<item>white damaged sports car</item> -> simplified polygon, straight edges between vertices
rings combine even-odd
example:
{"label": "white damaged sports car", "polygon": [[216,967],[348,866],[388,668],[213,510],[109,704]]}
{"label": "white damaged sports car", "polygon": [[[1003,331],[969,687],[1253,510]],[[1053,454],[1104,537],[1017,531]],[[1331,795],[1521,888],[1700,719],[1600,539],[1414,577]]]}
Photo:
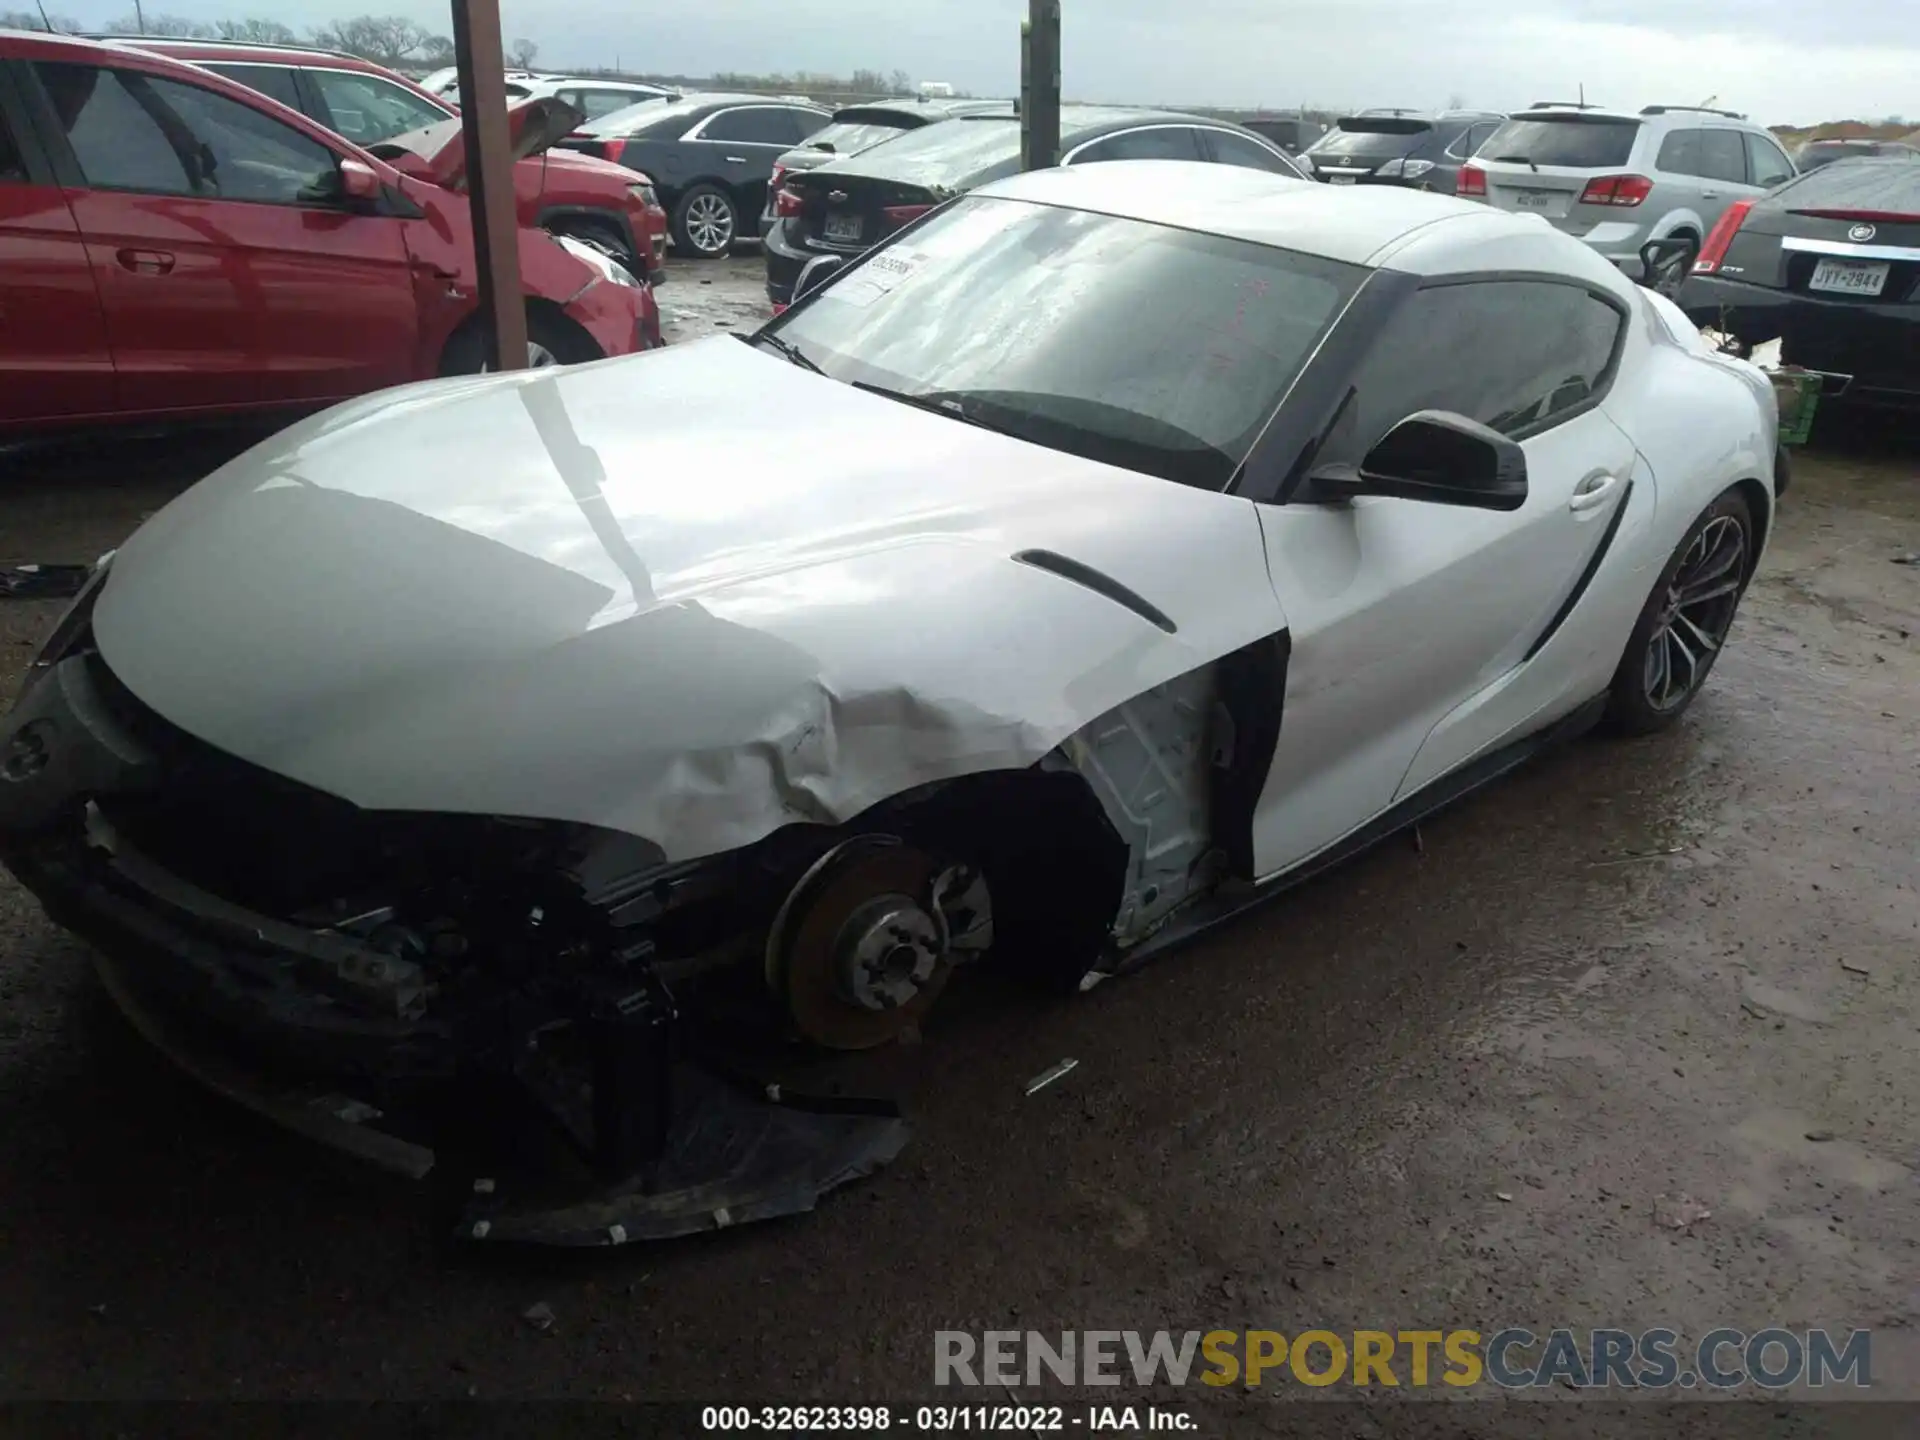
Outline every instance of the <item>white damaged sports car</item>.
{"label": "white damaged sports car", "polygon": [[182,494],[110,557],[48,643],[0,734],[0,853],[56,919],[95,942],[105,983],[140,1028],[203,1078],[286,1123],[414,1174],[472,1140],[549,1127],[578,1155],[578,1186],[556,1184],[534,1138],[491,1154],[467,1234],[604,1244],[790,1212],[892,1156],[906,1133],[886,1104],[812,1100],[790,1077],[823,1054],[877,1047],[918,1026],[957,970],[986,962],[1068,990],[1121,970],[1430,811],[1599,719],[1638,733],[1673,722],[1705,683],[1769,534],[1776,496],[1776,402],[1760,371],[1709,350],[1677,310],[1542,221],[1389,186],[1337,190],[1230,167],[1140,161],[1023,175],[950,202],[854,263],[809,274],[800,303],[761,330],[594,365],[427,383],[355,401],[295,425]]}

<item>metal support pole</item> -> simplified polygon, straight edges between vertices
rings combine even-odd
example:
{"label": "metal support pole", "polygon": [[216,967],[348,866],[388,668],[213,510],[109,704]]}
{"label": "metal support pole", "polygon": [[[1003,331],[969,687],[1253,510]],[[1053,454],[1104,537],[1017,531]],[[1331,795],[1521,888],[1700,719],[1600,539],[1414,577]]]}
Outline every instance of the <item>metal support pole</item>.
{"label": "metal support pole", "polygon": [[1022,90],[1021,95],[1022,169],[1048,168],[1059,163],[1060,143],[1061,73],[1061,0],[1030,0],[1030,17],[1022,26]]}
{"label": "metal support pole", "polygon": [[495,370],[524,368],[527,361],[526,319],[518,259],[518,225],[510,138],[507,120],[499,0],[452,0],[452,18],[468,188],[480,289],[479,297],[486,362]]}

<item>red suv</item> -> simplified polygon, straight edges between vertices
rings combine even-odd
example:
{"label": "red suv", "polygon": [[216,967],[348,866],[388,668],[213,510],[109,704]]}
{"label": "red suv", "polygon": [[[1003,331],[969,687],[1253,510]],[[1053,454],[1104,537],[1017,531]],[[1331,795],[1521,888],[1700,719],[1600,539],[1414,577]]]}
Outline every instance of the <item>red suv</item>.
{"label": "red suv", "polygon": [[[106,43],[168,55],[244,84],[308,116],[365,150],[456,115],[457,107],[423,89],[401,75],[354,56],[301,46],[264,46],[222,41],[128,37]],[[519,163],[515,172],[520,221],[599,244],[653,284],[664,283],[669,219],[648,176],[600,158],[556,150]]]}
{"label": "red suv", "polygon": [[[0,32],[0,429],[112,419],[180,417],[286,406],[311,408],[385,386],[480,368],[476,264],[467,200],[401,172],[304,117],[234,82],[160,56],[63,36]],[[519,247],[535,361],[567,362],[627,353],[659,343],[659,317],[650,289],[595,247],[523,229]]]}

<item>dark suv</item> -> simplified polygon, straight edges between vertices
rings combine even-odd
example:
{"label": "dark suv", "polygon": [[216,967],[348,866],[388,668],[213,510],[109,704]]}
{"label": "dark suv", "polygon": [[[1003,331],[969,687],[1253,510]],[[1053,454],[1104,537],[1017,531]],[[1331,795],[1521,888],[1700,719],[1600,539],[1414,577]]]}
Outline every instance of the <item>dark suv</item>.
{"label": "dark suv", "polygon": [[700,258],[714,258],[728,254],[744,230],[762,210],[769,181],[778,158],[830,123],[833,113],[811,103],[740,94],[694,94],[670,103],[643,103],[590,122],[561,142],[562,146],[646,172],[670,215],[672,240],[679,251]]}
{"label": "dark suv", "polygon": [[1428,114],[1405,110],[1370,110],[1342,118],[1302,154],[1317,179],[1334,184],[1388,184],[1454,195],[1460,169],[1506,117],[1496,113],[1457,111]]}

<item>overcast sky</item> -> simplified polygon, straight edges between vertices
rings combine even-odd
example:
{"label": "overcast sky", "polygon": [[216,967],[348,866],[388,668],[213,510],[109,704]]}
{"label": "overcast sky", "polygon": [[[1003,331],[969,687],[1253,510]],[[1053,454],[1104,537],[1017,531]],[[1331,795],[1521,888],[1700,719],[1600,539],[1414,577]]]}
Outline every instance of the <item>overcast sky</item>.
{"label": "overcast sky", "polygon": [[[1478,108],[1508,109],[1542,99],[1571,99],[1583,83],[1589,100],[1614,106],[1717,101],[1770,124],[1902,114],[1920,125],[1920,0],[1318,0],[1064,0],[1064,88],[1073,99],[1236,105],[1439,106],[1456,99]],[[662,72],[903,69],[917,80],[943,80],[982,94],[1011,95],[1018,84],[1018,25],[1026,0],[503,0],[506,34],[538,42],[543,67],[603,63]],[[267,13],[297,25],[370,11],[407,14],[445,33],[446,0],[277,0],[142,0],[149,8],[204,19]],[[101,1],[68,5],[49,0],[49,10],[90,10]]]}

